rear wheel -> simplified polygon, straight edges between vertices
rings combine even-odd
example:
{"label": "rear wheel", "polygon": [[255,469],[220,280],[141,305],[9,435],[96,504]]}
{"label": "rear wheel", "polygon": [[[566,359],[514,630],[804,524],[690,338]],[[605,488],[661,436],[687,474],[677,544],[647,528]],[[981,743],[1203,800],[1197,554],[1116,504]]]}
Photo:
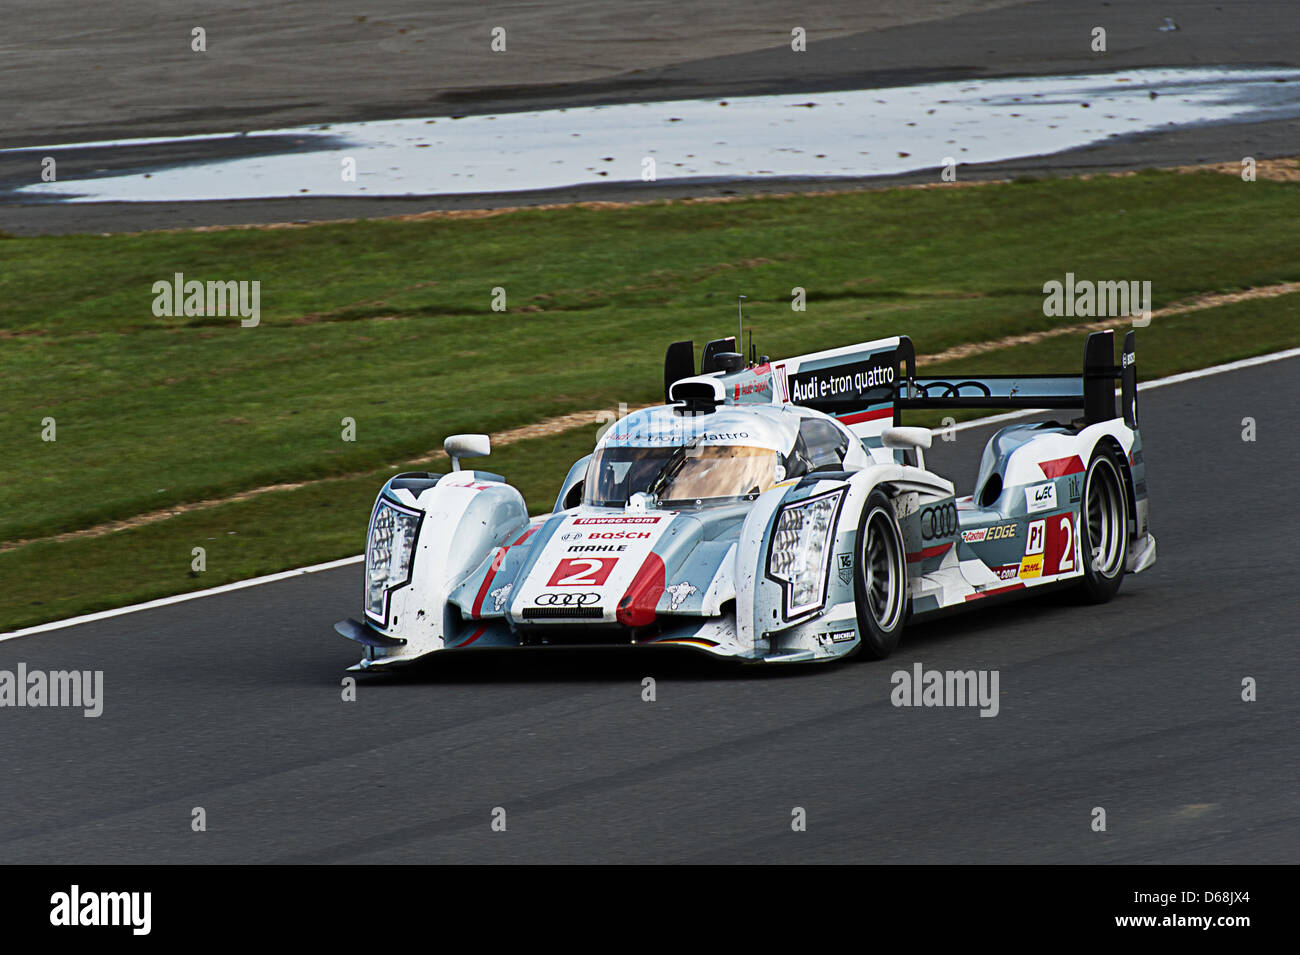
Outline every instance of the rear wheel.
{"label": "rear wheel", "polygon": [[860,652],[872,659],[884,659],[896,648],[906,620],[909,602],[904,545],[892,505],[884,493],[876,489],[869,495],[860,520],[854,575],[856,609],[861,639]]}
{"label": "rear wheel", "polygon": [[1079,589],[1092,602],[1101,603],[1109,601],[1118,590],[1123,580],[1128,547],[1127,503],[1124,481],[1113,451],[1103,446],[1094,452],[1085,477],[1082,501],[1082,518],[1081,541],[1085,573]]}

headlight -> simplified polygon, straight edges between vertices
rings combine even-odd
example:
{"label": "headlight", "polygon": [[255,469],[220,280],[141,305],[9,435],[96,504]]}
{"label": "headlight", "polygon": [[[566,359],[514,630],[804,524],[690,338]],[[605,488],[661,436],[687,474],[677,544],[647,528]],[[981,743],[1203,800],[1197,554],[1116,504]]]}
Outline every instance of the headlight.
{"label": "headlight", "polygon": [[388,597],[392,590],[409,583],[413,551],[422,513],[407,510],[381,496],[372,515],[366,555],[366,612],[371,616],[387,624]]}
{"label": "headlight", "polygon": [[827,570],[838,511],[845,491],[841,489],[824,495],[784,506],[777,516],[768,562],[768,575],[785,585],[785,619],[790,619],[819,608],[825,603]]}

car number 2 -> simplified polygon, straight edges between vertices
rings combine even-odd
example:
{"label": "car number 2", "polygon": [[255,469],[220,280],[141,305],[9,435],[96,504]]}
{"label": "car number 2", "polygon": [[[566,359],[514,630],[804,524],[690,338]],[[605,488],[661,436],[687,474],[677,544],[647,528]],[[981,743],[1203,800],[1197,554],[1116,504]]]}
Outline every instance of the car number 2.
{"label": "car number 2", "polygon": [[560,560],[546,586],[599,586],[605,583],[617,562],[618,558],[565,558]]}
{"label": "car number 2", "polygon": [[[1074,524],[1070,515],[1059,515],[1059,518],[1040,519],[1030,522],[1027,529],[1025,556],[1046,553],[1046,565],[1043,569],[1043,575],[1048,576],[1073,571],[1075,567],[1074,552]],[[1055,534],[1048,534],[1048,523],[1053,520],[1060,520]]]}

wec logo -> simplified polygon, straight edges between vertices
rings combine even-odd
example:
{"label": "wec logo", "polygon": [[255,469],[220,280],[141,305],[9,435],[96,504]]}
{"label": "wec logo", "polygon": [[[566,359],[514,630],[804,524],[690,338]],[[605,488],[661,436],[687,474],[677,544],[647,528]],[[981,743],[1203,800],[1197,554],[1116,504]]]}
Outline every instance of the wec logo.
{"label": "wec logo", "polygon": [[1057,504],[1056,487],[1054,483],[1048,483],[1034,486],[1025,489],[1027,512],[1032,513],[1055,508]]}

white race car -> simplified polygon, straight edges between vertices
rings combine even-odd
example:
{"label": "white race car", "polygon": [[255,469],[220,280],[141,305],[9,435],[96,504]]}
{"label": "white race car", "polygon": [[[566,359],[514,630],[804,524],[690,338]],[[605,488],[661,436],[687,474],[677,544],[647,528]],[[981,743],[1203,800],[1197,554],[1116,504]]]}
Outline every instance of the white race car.
{"label": "white race car", "polygon": [[[495,473],[460,469],[460,459],[490,452],[487,435],[454,435],[444,443],[454,469],[448,474],[402,473],[385,483],[372,512],[367,543],[363,619],[341,621],[335,629],[365,647],[358,669],[389,667],[436,653],[536,646],[692,647],[720,657],[759,662],[826,661],[861,652],[880,659],[895,649],[908,618],[1049,586],[1073,586],[1097,602],[1111,599],[1126,572],[1140,572],[1155,561],[1137,416],[1133,332],[1116,366],[1110,331],[1088,336],[1083,374],[919,378],[911,341],[898,337],[776,361],[744,361],[731,338],[708,343],[697,375],[690,341],[670,346],[665,365],[665,404],[630,413],[603,432],[593,452],[572,465],[551,512],[530,519],[522,494]],[[899,425],[902,411],[919,408],[1079,408],[1082,416],[1061,422],[1010,424],[990,438],[969,495],[924,466],[932,432]],[[1115,380],[1121,380],[1122,413],[1116,413]]]}

